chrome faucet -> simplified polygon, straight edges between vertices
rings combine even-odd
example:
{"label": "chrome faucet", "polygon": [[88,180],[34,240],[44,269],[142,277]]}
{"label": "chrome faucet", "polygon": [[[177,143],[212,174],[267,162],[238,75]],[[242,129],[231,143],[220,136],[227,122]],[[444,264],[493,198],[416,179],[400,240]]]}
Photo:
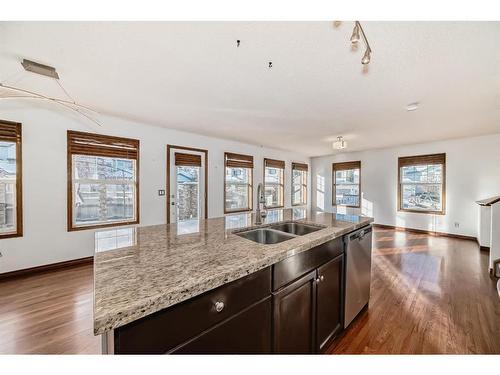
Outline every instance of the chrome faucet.
{"label": "chrome faucet", "polygon": [[256,216],[256,220],[255,224],[259,225],[262,224],[262,220],[266,218],[267,214],[265,207],[263,205],[262,212],[261,209],[261,204],[265,204],[265,198],[263,188],[263,184],[259,182],[257,189],[257,203]]}

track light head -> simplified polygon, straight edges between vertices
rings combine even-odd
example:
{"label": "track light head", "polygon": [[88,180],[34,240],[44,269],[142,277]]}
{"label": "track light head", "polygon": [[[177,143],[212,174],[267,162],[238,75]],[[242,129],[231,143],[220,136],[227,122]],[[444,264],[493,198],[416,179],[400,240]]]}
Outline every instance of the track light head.
{"label": "track light head", "polygon": [[371,55],[371,50],[368,48],[367,48],[363,57],[361,61],[362,64],[365,65],[369,64],[370,63]]}
{"label": "track light head", "polygon": [[357,22],[355,22],[355,26],[354,26],[352,34],[350,40],[352,44],[356,44],[360,39],[360,33],[359,26]]}

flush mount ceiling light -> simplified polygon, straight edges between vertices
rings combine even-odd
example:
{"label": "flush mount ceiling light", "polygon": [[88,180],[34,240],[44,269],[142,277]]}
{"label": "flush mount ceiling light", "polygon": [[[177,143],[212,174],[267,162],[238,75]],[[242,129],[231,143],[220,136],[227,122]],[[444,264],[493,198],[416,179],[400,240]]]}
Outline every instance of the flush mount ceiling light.
{"label": "flush mount ceiling light", "polygon": [[79,104],[72,98],[59,81],[59,76],[55,68],[50,66],[38,63],[24,58],[21,64],[25,70],[54,79],[69,100],[62,99],[48,96],[32,91],[7,84],[6,81],[0,82],[0,88],[6,89],[7,91],[17,93],[13,94],[0,95],[0,99],[29,99],[42,100],[52,102],[75,112],[86,118],[97,125],[103,126],[88,113],[91,112],[96,116],[98,112],[86,106]]}
{"label": "flush mount ceiling light", "polygon": [[347,147],[347,143],[342,136],[338,136],[336,141],[334,143],[333,141],[332,147],[337,150],[341,150],[346,148]]}
{"label": "flush mount ceiling light", "polygon": [[366,47],[365,52],[361,60],[362,65],[366,65],[370,63],[372,50],[367,39],[363,29],[359,21],[355,21],[355,23],[352,34],[350,39],[351,43],[355,46],[357,46],[358,42],[362,39]]}
{"label": "flush mount ceiling light", "polygon": [[417,102],[413,102],[415,103],[411,103],[406,106],[406,110],[409,112],[417,110],[419,106],[419,103]]}

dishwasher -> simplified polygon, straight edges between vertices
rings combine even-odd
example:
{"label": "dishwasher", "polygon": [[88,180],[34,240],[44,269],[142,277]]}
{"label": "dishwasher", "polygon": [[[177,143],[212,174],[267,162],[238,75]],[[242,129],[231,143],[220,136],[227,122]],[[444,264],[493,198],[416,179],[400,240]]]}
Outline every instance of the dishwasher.
{"label": "dishwasher", "polygon": [[372,226],[367,226],[345,236],[346,271],[345,288],[344,328],[347,328],[362,309],[368,304],[370,296],[371,270],[372,242]]}

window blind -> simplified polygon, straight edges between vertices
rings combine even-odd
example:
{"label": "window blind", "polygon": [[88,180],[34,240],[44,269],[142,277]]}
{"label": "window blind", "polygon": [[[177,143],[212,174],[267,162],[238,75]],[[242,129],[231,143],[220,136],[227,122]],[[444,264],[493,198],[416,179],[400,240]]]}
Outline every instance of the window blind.
{"label": "window blind", "polygon": [[129,159],[138,159],[139,149],[139,140],[104,135],[73,131],[68,131],[67,136],[67,142],[68,152],[71,154],[87,155],[109,157],[113,157]]}

